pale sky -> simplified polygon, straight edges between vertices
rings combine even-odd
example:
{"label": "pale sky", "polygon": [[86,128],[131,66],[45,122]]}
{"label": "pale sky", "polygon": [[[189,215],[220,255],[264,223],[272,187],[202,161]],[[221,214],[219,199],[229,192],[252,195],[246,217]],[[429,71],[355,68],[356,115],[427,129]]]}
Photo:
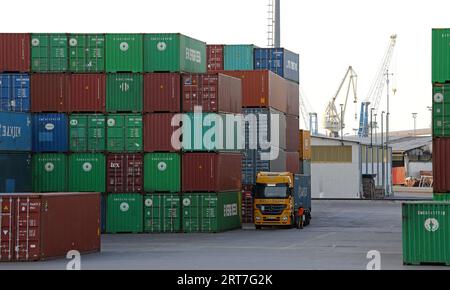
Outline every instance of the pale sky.
{"label": "pale sky", "polygon": [[[431,27],[450,27],[450,0],[409,1],[393,0],[315,0],[311,1],[293,0],[282,0],[282,24],[281,41],[283,46],[300,54],[300,81],[303,90],[321,120],[326,105],[335,92],[348,66],[352,65],[358,74],[358,87],[359,101],[364,100],[381,61],[391,34],[399,34],[392,69],[394,76],[393,84],[397,90],[397,95],[391,98],[391,126],[392,130],[413,129],[412,112],[418,113],[417,128],[429,128],[431,115],[426,107],[431,105]],[[212,44],[220,43],[231,44],[254,44],[264,47],[267,43],[267,0],[148,0],[70,1],[32,0],[28,1],[5,1],[1,6],[0,31],[5,32],[180,32]],[[354,119],[355,106],[350,102],[346,117],[347,132],[358,125]],[[384,97],[379,110],[385,109],[386,102]]]}

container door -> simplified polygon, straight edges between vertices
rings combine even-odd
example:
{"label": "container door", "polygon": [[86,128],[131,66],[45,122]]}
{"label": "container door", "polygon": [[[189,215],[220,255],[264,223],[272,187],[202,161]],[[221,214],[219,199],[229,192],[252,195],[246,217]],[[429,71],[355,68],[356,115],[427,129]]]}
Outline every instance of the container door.
{"label": "container door", "polygon": [[15,208],[15,221],[16,225],[15,234],[15,260],[20,261],[35,261],[41,259],[41,255],[40,234],[40,223],[41,199],[34,197],[17,197]]}
{"label": "container door", "polygon": [[14,218],[13,213],[14,205],[14,201],[12,197],[4,196],[5,197],[0,196],[0,261],[11,261],[14,257],[14,237],[13,233],[14,225]]}

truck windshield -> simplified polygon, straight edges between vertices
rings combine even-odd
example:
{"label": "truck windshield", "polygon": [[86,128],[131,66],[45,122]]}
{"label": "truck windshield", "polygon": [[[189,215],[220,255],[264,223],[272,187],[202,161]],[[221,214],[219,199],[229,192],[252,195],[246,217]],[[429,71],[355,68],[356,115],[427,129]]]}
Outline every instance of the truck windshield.
{"label": "truck windshield", "polygon": [[272,186],[258,185],[257,184],[256,191],[256,198],[263,198],[269,199],[274,198],[272,199],[281,198],[286,198],[290,195],[288,195],[288,190],[287,186],[283,185]]}

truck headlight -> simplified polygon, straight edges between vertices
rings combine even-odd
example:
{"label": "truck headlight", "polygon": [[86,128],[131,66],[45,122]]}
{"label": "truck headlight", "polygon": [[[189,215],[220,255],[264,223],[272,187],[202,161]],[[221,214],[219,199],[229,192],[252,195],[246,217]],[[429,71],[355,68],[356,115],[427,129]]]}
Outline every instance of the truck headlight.
{"label": "truck headlight", "polygon": [[260,221],[262,219],[258,216],[257,216],[254,218],[258,221]]}
{"label": "truck headlight", "polygon": [[288,217],[287,216],[283,216],[282,219],[283,221],[287,221],[288,219]]}

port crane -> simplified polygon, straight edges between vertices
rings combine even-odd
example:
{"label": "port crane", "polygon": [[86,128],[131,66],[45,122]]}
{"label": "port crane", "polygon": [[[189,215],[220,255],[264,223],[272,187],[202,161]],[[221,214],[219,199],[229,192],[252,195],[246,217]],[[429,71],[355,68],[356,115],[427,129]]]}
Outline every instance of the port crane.
{"label": "port crane", "polygon": [[[365,101],[361,103],[360,120],[358,135],[361,138],[369,136],[369,132],[370,126],[373,126],[373,124],[369,124],[369,107],[371,106],[374,112],[377,113],[378,111],[384,88],[387,82],[385,77],[390,75],[389,70],[394,51],[395,45],[396,45],[397,35],[391,35],[389,45],[386,51],[381,64],[373,82],[370,88],[369,92]],[[394,94],[396,92],[394,89]]]}
{"label": "port crane", "polygon": [[305,129],[310,131],[312,135],[316,135],[318,134],[318,130],[317,113],[315,113],[306,96],[301,86],[299,92],[300,114],[303,120],[304,126],[305,124]]}
{"label": "port crane", "polygon": [[[357,101],[357,75],[352,66],[349,66],[341,83],[336,93],[330,101],[327,106],[325,111],[324,120],[324,127],[327,131],[328,136],[333,137],[339,137],[339,132],[345,128],[345,115],[348,101],[351,90],[353,94],[353,101],[356,105]],[[342,105],[339,113],[336,106],[336,99],[340,96],[341,92],[345,87],[346,89],[345,101]]]}

